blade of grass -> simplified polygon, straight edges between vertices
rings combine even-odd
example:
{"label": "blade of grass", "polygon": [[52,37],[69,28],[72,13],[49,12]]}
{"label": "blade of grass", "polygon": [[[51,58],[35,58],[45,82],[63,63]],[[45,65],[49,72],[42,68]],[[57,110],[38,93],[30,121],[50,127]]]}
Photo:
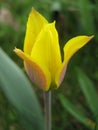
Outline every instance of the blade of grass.
{"label": "blade of grass", "polygon": [[89,119],[81,112],[75,107],[74,106],[70,101],[61,94],[60,93],[59,98],[61,103],[64,108],[73,116],[79,121],[86,126],[91,129],[94,130],[95,124],[94,122]]}
{"label": "blade of grass", "polygon": [[2,90],[6,97],[9,101],[14,107],[17,111],[19,116],[19,120],[22,122],[23,126],[26,130],[33,130],[31,129],[42,130],[44,128],[43,121],[43,119],[40,106],[36,96],[32,87],[30,83],[27,79],[26,77],[19,67],[6,55],[2,49],[0,49],[0,89]]}
{"label": "blade of grass", "polygon": [[81,89],[84,94],[84,95],[89,106],[89,107],[93,113],[96,119],[98,116],[98,96],[96,92],[95,87],[91,80],[87,77],[83,71],[78,68],[77,67],[76,72],[77,78]]}

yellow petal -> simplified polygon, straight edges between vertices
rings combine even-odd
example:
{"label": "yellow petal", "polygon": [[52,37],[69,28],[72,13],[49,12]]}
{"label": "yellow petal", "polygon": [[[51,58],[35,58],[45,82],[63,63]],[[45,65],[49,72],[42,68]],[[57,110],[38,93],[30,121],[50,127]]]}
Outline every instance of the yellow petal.
{"label": "yellow petal", "polygon": [[46,19],[42,16],[33,8],[32,9],[32,10],[29,16],[27,24],[26,34],[24,44],[24,52],[28,53],[26,54],[31,54],[31,51],[34,44],[37,38],[37,37],[44,25],[48,23]]}
{"label": "yellow petal", "polygon": [[70,40],[65,44],[64,49],[64,60],[62,64],[60,66],[58,71],[56,75],[55,81],[58,87],[60,85],[64,77],[66,71],[67,65],[71,57],[72,57],[75,52],[76,52],[82,47],[89,41],[94,37],[92,36],[88,37],[90,36],[79,36],[75,37]]}
{"label": "yellow petal", "polygon": [[94,36],[78,36],[76,37],[75,37],[70,40],[65,44],[64,49],[64,62],[66,62],[67,63],[74,53],[84,46],[87,42],[91,40]]}
{"label": "yellow petal", "polygon": [[51,74],[52,81],[54,80],[55,76],[55,74],[58,68],[61,63],[61,57],[59,45],[58,39],[58,35],[56,30],[55,27],[55,22],[54,22],[50,24],[48,24],[45,26],[44,27],[38,37],[37,41],[36,41],[32,50],[31,56],[32,58],[33,59],[40,63],[41,63],[48,67],[48,69]]}
{"label": "yellow petal", "polygon": [[17,49],[15,48],[14,52],[21,58],[24,60],[24,63],[26,71],[28,75],[33,82],[34,83],[42,89],[46,91],[49,89],[51,82],[51,78],[50,73],[46,67],[42,64],[39,64],[42,66],[38,66],[40,65],[34,61],[32,61],[31,57],[30,57],[19,49]]}

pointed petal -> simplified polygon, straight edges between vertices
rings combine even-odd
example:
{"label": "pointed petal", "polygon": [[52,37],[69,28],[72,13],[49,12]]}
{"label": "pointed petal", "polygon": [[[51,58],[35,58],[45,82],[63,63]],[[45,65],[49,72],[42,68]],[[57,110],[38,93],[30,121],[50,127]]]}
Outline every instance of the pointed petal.
{"label": "pointed petal", "polygon": [[42,89],[46,91],[49,89],[51,82],[51,78],[50,73],[46,67],[44,65],[40,64],[40,65],[34,61],[32,61],[32,59],[26,54],[20,50],[15,48],[14,52],[21,58],[24,60],[24,63],[26,71],[28,75],[33,82],[34,83]]}
{"label": "pointed petal", "polygon": [[89,41],[95,36],[78,36],[76,37],[75,37],[70,40],[65,44],[64,49],[64,62],[66,62],[66,64],[75,52],[76,52],[81,48]]}
{"label": "pointed petal", "polygon": [[51,74],[52,81],[53,79],[54,81],[55,74],[58,68],[61,63],[61,57],[59,45],[58,39],[58,35],[56,30],[55,27],[55,22],[54,22],[50,24],[48,24],[46,25],[41,32],[38,37],[37,41],[36,41],[34,46],[32,50],[31,57],[37,61],[38,62],[43,64],[47,66]]}
{"label": "pointed petal", "polygon": [[31,51],[34,44],[37,38],[37,37],[44,25],[48,23],[46,19],[42,16],[33,8],[32,9],[32,10],[29,16],[27,24],[26,34],[24,44],[24,52],[28,53],[26,54],[31,54]]}
{"label": "pointed petal", "polygon": [[60,85],[64,77],[66,71],[67,65],[70,59],[73,55],[73,54],[79,50],[81,48],[89,41],[94,37],[92,36],[88,37],[90,36],[79,36],[75,37],[70,40],[65,44],[64,49],[64,60],[62,64],[60,66],[58,71],[56,75],[55,81],[58,87]]}

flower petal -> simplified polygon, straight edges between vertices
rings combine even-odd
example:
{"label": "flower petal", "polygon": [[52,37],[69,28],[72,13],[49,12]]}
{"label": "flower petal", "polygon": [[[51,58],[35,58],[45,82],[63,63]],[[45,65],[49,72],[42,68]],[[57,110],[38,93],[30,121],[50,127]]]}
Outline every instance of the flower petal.
{"label": "flower petal", "polygon": [[34,61],[32,61],[32,59],[26,54],[19,49],[16,49],[15,47],[14,51],[18,56],[24,60],[24,63],[26,71],[28,75],[33,82],[34,83],[38,86],[42,88],[41,89],[45,90],[46,92],[49,88],[51,83],[51,78],[50,73],[46,67],[42,64],[41,63],[39,67],[39,64]]}
{"label": "flower petal", "polygon": [[64,77],[66,71],[67,65],[70,59],[73,55],[73,54],[79,50],[81,48],[89,41],[94,37],[92,36],[88,37],[90,36],[79,36],[75,37],[70,40],[65,44],[64,49],[64,60],[62,64],[60,66],[58,71],[56,75],[55,81],[58,87],[60,85]]}
{"label": "flower petal", "polygon": [[24,52],[28,53],[26,54],[31,54],[31,51],[34,44],[37,38],[37,37],[44,25],[48,23],[46,19],[42,16],[33,8],[32,9],[32,10],[29,16],[27,24],[26,34],[24,44]]}
{"label": "flower petal", "polygon": [[32,51],[31,55],[32,59],[36,60],[38,62],[43,64],[48,67],[49,70],[51,74],[52,82],[55,78],[55,74],[58,68],[61,63],[61,57],[59,45],[58,39],[58,35],[56,30],[55,27],[55,22],[54,22],[50,24],[48,24],[45,26],[44,27],[40,33],[36,42],[35,43],[33,48]]}
{"label": "flower petal", "polygon": [[65,44],[64,49],[64,62],[66,62],[66,64],[75,52],[76,52],[81,48],[89,41],[95,36],[78,36],[76,37],[75,37],[70,40]]}

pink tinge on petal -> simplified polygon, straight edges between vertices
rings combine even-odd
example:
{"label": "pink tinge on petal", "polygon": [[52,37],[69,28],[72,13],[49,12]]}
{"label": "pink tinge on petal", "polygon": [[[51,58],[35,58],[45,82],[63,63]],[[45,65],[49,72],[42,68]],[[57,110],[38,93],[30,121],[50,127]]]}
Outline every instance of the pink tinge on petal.
{"label": "pink tinge on petal", "polygon": [[58,84],[60,87],[60,85],[62,82],[64,78],[65,72],[66,74],[67,64],[64,64],[64,65],[60,73],[60,75]]}
{"label": "pink tinge on petal", "polygon": [[44,74],[40,68],[35,64],[34,64],[33,68],[32,65],[26,62],[24,62],[24,65],[27,73],[32,82],[39,87],[44,90],[46,90],[46,83],[47,85],[46,80],[46,79]]}

